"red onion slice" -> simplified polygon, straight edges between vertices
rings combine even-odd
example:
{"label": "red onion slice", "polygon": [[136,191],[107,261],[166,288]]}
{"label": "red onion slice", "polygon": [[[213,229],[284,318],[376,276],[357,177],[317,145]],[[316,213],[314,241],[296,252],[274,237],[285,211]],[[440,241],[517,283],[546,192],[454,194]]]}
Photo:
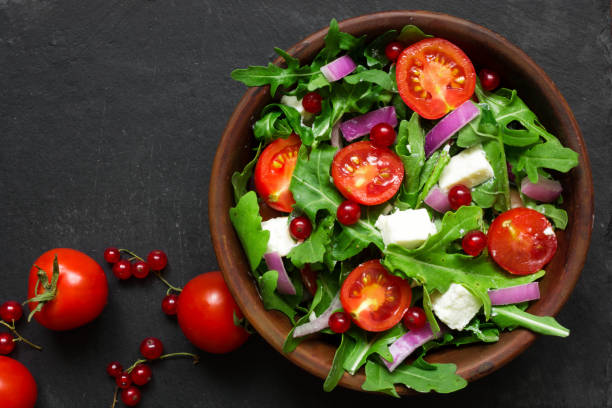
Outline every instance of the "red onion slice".
{"label": "red onion slice", "polygon": [[472,101],[468,100],[440,120],[427,134],[425,140],[425,153],[427,158],[436,150],[440,147],[458,131],[472,120],[479,115],[480,111]]}
{"label": "red onion slice", "polygon": [[558,198],[563,190],[560,182],[540,177],[539,178],[537,183],[533,183],[529,181],[528,177],[525,177],[521,182],[521,192],[525,195],[535,200],[543,202],[552,202]]}
{"label": "red onion slice", "polygon": [[356,65],[353,61],[348,55],[345,55],[321,67],[320,69],[325,78],[330,82],[336,81],[348,75],[356,69]]}
{"label": "red onion slice", "polygon": [[272,252],[264,254],[264,258],[269,269],[278,271],[277,289],[279,293],[290,295],[296,295],[296,290],[287,273],[282,260],[281,256],[276,252]]}
{"label": "red onion slice", "polygon": [[538,281],[512,287],[488,291],[492,306],[499,305],[503,305],[514,304],[539,299],[540,294]]}
{"label": "red onion slice", "polygon": [[380,123],[386,123],[395,128],[397,125],[397,118],[395,108],[392,106],[388,106],[370,112],[346,121],[340,124],[340,129],[345,140],[350,141],[369,133],[374,126]]}
{"label": "red onion slice", "polygon": [[339,292],[334,298],[331,303],[329,307],[319,316],[315,319],[309,322],[294,328],[293,335],[294,338],[301,337],[321,331],[329,326],[329,319],[332,314],[339,309],[343,307],[339,298]]}
{"label": "red onion slice", "polygon": [[436,211],[443,214],[451,210],[450,203],[448,199],[448,194],[441,191],[438,186],[434,186],[430,191],[424,200],[427,205]]}
{"label": "red onion slice", "polygon": [[337,122],[332,128],[330,143],[333,146],[337,148],[342,148],[342,144],[340,132],[340,122]]}
{"label": "red onion slice", "polygon": [[428,322],[422,328],[415,330],[411,330],[405,334],[389,346],[389,350],[393,358],[392,362],[382,359],[387,368],[391,372],[400,364],[415,350],[427,342],[441,336],[443,332],[439,331],[436,335],[432,332]]}

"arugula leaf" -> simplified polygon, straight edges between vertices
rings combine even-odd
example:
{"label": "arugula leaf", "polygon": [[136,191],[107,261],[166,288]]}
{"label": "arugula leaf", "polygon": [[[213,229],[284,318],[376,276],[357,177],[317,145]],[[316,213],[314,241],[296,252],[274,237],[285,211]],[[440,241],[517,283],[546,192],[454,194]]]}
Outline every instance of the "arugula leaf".
{"label": "arugula leaf", "polygon": [[294,325],[295,323],[294,317],[296,312],[276,291],[278,276],[278,272],[274,270],[271,270],[264,273],[258,280],[262,301],[266,310],[277,310],[285,314]]}
{"label": "arugula leaf", "polygon": [[354,341],[345,333],[343,333],[340,345],[336,351],[331,368],[325,381],[323,387],[324,391],[328,392],[333,390],[337,385],[344,373],[343,365],[351,350],[354,346]]}
{"label": "arugula leaf", "polygon": [[464,329],[466,331],[472,332],[475,337],[480,341],[489,343],[493,342],[497,342],[499,339],[499,330],[493,325],[489,323],[482,323],[478,318],[474,318]]}
{"label": "arugula leaf", "polygon": [[520,156],[517,165],[517,171],[525,170],[531,182],[536,183],[538,179],[538,169],[543,168],[556,170],[562,172],[566,172],[578,165],[578,154],[572,150],[562,146],[559,142],[553,141],[535,145]]}
{"label": "arugula leaf", "polygon": [[311,128],[303,125],[302,122],[300,113],[294,108],[290,106],[282,104],[273,103],[268,105],[263,109],[262,114],[265,115],[274,109],[280,109],[284,115],[288,124],[295,133],[300,136],[302,143],[306,145],[312,145],[314,138],[313,133]]}
{"label": "arugula leaf", "polygon": [[322,66],[332,61],[342,50],[351,52],[361,48],[365,42],[365,36],[358,38],[351,35],[351,34],[340,31],[338,23],[336,19],[331,19],[329,26],[328,31],[324,39],[325,45],[321,51],[317,55],[314,59],[311,67],[318,69]]}
{"label": "arugula leaf", "polygon": [[420,178],[421,170],[425,163],[425,154],[424,149],[425,135],[424,131],[420,125],[418,113],[413,113],[409,121],[402,120],[399,125],[397,138],[397,142],[395,146],[395,151],[401,159],[403,163],[405,172],[403,186],[398,199],[403,202],[410,208],[415,208],[420,187]]}
{"label": "arugula leaf", "polygon": [[407,331],[399,324],[380,334],[373,336],[369,339],[367,334],[364,330],[354,329],[346,333],[354,339],[355,345],[345,360],[343,367],[349,374],[354,375],[360,367],[364,365],[368,357],[373,354],[377,354],[389,362],[393,361],[393,357],[389,350],[389,345],[402,336]]}
{"label": "arugula leaf", "polygon": [[247,190],[247,184],[253,173],[254,168],[261,152],[262,144],[260,143],[258,147],[254,158],[250,162],[246,164],[241,173],[236,171],[232,175],[231,180],[233,188],[235,202],[237,203],[242,196],[246,194]]}
{"label": "arugula leaf", "polygon": [[335,214],[337,207],[343,200],[331,180],[330,169],[337,148],[327,145],[322,145],[312,150],[309,158],[306,146],[301,146],[299,151],[296,166],[294,170],[290,186],[290,189],[296,202],[295,206],[304,212],[314,224],[317,212],[321,210],[326,210],[331,214]]}
{"label": "arugula leaf", "polygon": [[299,80],[308,78],[315,74],[309,66],[299,67],[299,61],[288,54],[279,48],[275,48],[275,51],[284,58],[287,64],[287,68],[282,68],[270,62],[267,66],[251,66],[245,69],[236,69],[231,73],[231,77],[235,80],[243,83],[248,86],[257,86],[270,85],[271,95],[274,96],[279,86],[290,87]]}
{"label": "arugula leaf", "polygon": [[440,328],[436,318],[435,317],[433,311],[433,307],[430,295],[424,286],[422,289],[422,300],[423,308],[425,312],[428,322],[433,333],[435,334],[439,332]]}
{"label": "arugula leaf", "polygon": [[282,117],[283,113],[278,111],[273,111],[265,114],[258,120],[257,120],[253,126],[253,132],[256,139],[261,140],[266,144],[278,137],[287,138],[292,132],[292,128],[288,123],[286,118]]}
{"label": "arugula leaf", "polygon": [[518,326],[526,328],[537,333],[562,337],[567,337],[569,334],[569,330],[561,325],[551,316],[536,316],[521,310],[513,304],[506,306],[496,306],[492,308],[492,320],[501,328],[510,328]]}
{"label": "arugula leaf", "polygon": [[432,38],[434,35],[425,34],[421,29],[416,26],[412,25],[405,25],[402,29],[398,37],[397,36],[397,40],[403,43],[406,45],[410,45],[426,38]]}
{"label": "arugula leaf", "polygon": [[[442,149],[437,157],[435,163],[431,169],[431,171],[428,176],[425,180],[422,178],[425,173],[425,168],[422,170],[420,183],[424,181],[416,200],[415,208],[419,208],[423,202],[427,195],[431,189],[438,181],[443,170],[450,161],[450,157],[449,153],[447,149]],[[435,156],[431,155],[430,160]]]}
{"label": "arugula leaf", "polygon": [[398,94],[394,94],[392,98],[391,104],[395,107],[396,114],[400,120],[406,120],[408,119],[408,115],[411,111],[403,101],[400,95]]}
{"label": "arugula leaf", "polygon": [[396,390],[394,384],[403,384],[407,387],[415,390],[419,392],[426,392],[435,391],[439,393],[448,393],[456,391],[467,386],[467,381],[460,376],[456,374],[456,364],[432,364],[428,363],[423,360],[419,360],[410,365],[405,364],[401,365],[391,372],[381,365],[370,361],[366,365],[366,380],[361,387],[367,391],[378,391],[399,398]]}
{"label": "arugula leaf", "polygon": [[357,113],[364,114],[370,111],[375,104],[387,105],[390,102],[392,94],[386,91],[381,87],[370,82],[360,82],[353,85],[343,82],[333,84],[330,98],[332,106],[331,123],[336,123],[346,113]]}
{"label": "arugula leaf", "polygon": [[331,233],[334,226],[334,216],[328,216],[320,222],[310,236],[302,243],[292,249],[287,256],[296,267],[301,268],[308,263],[324,262],[324,256],[331,242]]}
{"label": "arugula leaf", "polygon": [[419,248],[409,250],[397,245],[389,245],[384,252],[383,265],[391,271],[399,271],[406,277],[414,279],[421,283],[429,293],[436,290],[443,294],[453,282],[461,284],[483,303],[486,317],[490,315],[491,305],[487,290],[513,286],[533,281],[543,276],[544,272],[518,277],[513,277],[502,271],[485,255],[474,257],[461,254],[450,254],[446,252],[448,246],[451,242],[460,238],[468,231],[482,228],[482,209],[474,206],[465,206],[454,212],[447,212],[437,233],[429,237],[427,241]]}
{"label": "arugula leaf", "polygon": [[362,218],[356,223],[352,225],[341,225],[342,231],[333,241],[332,246],[332,256],[334,260],[341,261],[347,259],[359,253],[372,243],[376,245],[380,250],[384,249],[384,244],[379,231],[375,226],[376,221],[382,212],[385,206],[369,206],[362,209]]}
{"label": "arugula leaf", "polygon": [[364,54],[367,66],[371,68],[377,68],[379,69],[385,67],[390,62],[385,53],[385,48],[387,44],[395,40],[398,34],[397,30],[390,30],[376,38],[369,44],[365,48]]}
{"label": "arugula leaf", "polygon": [[241,242],[252,270],[255,271],[266,251],[269,238],[270,232],[262,229],[261,225],[262,219],[259,213],[259,207],[256,194],[253,190],[241,196],[236,206],[230,209],[230,219],[234,227]]}
{"label": "arugula leaf", "polygon": [[539,212],[544,215],[548,218],[552,220],[556,228],[564,230],[567,226],[568,220],[568,216],[567,212],[563,209],[559,208],[552,204],[538,204],[533,200],[523,195],[521,197],[524,203],[525,207],[533,209]]}
{"label": "arugula leaf", "polygon": [[396,87],[394,82],[389,73],[381,70],[373,69],[365,70],[345,77],[344,81],[349,84],[354,85],[360,82],[370,82],[376,84],[380,86],[384,89],[388,91],[396,92]]}

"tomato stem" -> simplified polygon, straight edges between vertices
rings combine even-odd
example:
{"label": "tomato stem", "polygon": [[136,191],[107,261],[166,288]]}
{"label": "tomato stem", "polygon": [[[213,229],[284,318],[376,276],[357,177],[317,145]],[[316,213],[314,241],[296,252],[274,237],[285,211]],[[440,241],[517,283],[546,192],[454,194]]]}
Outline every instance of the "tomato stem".
{"label": "tomato stem", "polygon": [[15,341],[21,341],[35,349],[40,351],[44,348],[35,344],[25,338],[16,330],[14,322],[10,324],[2,320],[0,320],[0,324],[1,324],[8,328],[16,337],[17,338],[13,340]]}
{"label": "tomato stem", "polygon": [[[182,288],[175,286],[171,284],[163,277],[159,271],[153,271],[156,277],[161,280],[169,289],[166,294],[168,294],[172,291],[178,292],[182,292]],[[129,261],[139,260],[143,262],[147,262],[143,258],[139,256],[135,253],[127,249],[121,248],[119,252],[127,254],[130,256]]]}
{"label": "tomato stem", "polygon": [[[34,265],[38,270],[38,278],[34,290],[34,297],[27,300],[22,304],[33,303],[37,303],[36,307],[32,310],[28,316],[27,321],[30,322],[35,313],[40,312],[46,303],[54,299],[57,294],[57,285],[60,273],[58,259],[57,255],[54,256],[53,264],[52,277],[50,283],[47,274],[42,268]],[[41,285],[45,290],[45,292],[38,294],[38,290]]]}

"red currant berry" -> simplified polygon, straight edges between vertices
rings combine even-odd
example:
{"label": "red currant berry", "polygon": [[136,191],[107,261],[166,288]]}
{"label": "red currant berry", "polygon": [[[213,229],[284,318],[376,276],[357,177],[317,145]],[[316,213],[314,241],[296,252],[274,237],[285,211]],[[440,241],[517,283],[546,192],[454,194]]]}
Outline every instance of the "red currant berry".
{"label": "red currant berry", "polygon": [[330,316],[329,321],[329,326],[332,331],[336,333],[343,333],[347,331],[351,325],[351,320],[348,314],[344,312],[336,312]]}
{"label": "red currant berry", "polygon": [[130,374],[132,382],[138,386],[142,386],[146,384],[151,380],[152,372],[151,368],[146,364],[138,364],[133,370]]}
{"label": "red currant berry", "polygon": [[340,223],[346,225],[351,225],[356,223],[360,219],[361,211],[360,206],[356,203],[350,200],[346,200],[340,204],[337,210],[337,218]]}
{"label": "red currant berry", "polygon": [[139,279],[142,279],[147,277],[150,271],[150,267],[149,266],[146,262],[138,260],[138,261],[131,265],[131,271],[132,275]]}
{"label": "red currant berry", "polygon": [[121,254],[118,248],[114,247],[109,247],[105,249],[104,253],[104,257],[105,261],[111,264],[113,264],[117,262],[121,259]]}
{"label": "red currant berry", "polygon": [[316,92],[309,92],[303,97],[302,102],[303,109],[312,114],[317,114],[321,111],[322,107],[322,97]]}
{"label": "red currant berry", "polygon": [[497,72],[484,68],[478,73],[479,77],[482,87],[485,91],[491,91],[497,88],[500,84],[500,78]]}
{"label": "red currant berry", "polygon": [[153,337],[148,337],[143,340],[140,346],[140,351],[143,357],[147,359],[152,360],[159,358],[163,352],[163,346],[162,342],[158,339]]}
{"label": "red currant berry", "polygon": [[15,342],[13,341],[13,337],[11,334],[7,333],[0,333],[0,355],[8,355],[14,350],[15,346]]}
{"label": "red currant berry", "polygon": [[136,386],[131,386],[122,390],[121,395],[122,402],[127,406],[135,406],[139,404],[142,396],[141,392]]}
{"label": "red currant berry", "polygon": [[397,59],[403,50],[403,44],[400,42],[395,41],[387,44],[385,48],[385,54],[388,59],[392,61],[398,60]]}
{"label": "red currant berry", "polygon": [[5,301],[0,307],[0,317],[3,321],[8,322],[14,322],[19,321],[23,314],[22,306],[18,302],[14,301]]}
{"label": "red currant berry", "polygon": [[132,269],[131,264],[128,260],[120,260],[114,264],[112,268],[112,272],[117,278],[121,280],[125,280],[131,277],[132,273]]}
{"label": "red currant berry", "polygon": [[373,127],[370,131],[370,139],[373,145],[380,147],[388,147],[392,145],[395,141],[396,137],[396,133],[393,127],[386,123],[379,123]]}
{"label": "red currant berry", "polygon": [[460,184],[461,185],[456,185],[451,188],[448,194],[448,198],[450,206],[453,210],[456,210],[462,206],[470,205],[472,200],[471,193],[470,189],[465,186]]}
{"label": "red currant berry", "polygon": [[124,389],[130,386],[132,382],[130,375],[130,374],[124,371],[117,376],[116,377],[116,384],[118,388]]}
{"label": "red currant berry", "polygon": [[469,232],[463,237],[462,242],[462,247],[465,253],[472,256],[478,256],[482,252],[485,247],[487,243],[486,235],[482,231],[474,230]]}
{"label": "red currant berry", "polygon": [[115,361],[108,364],[106,370],[109,375],[110,376],[115,378],[119,376],[123,371],[122,365],[119,362]]}
{"label": "red currant berry", "polygon": [[165,314],[171,316],[176,315],[177,313],[178,302],[179,296],[175,294],[168,294],[170,295],[166,295],[162,301],[162,309]]}
{"label": "red currant berry", "polygon": [[409,308],[406,312],[403,318],[403,322],[406,327],[410,330],[416,330],[421,328],[425,325],[427,320],[425,312],[422,308],[414,306]]}
{"label": "red currant berry", "polygon": [[147,258],[147,262],[151,270],[156,271],[160,271],[164,269],[167,265],[168,261],[167,255],[163,251],[159,250],[154,250],[149,253]]}
{"label": "red currant berry", "polygon": [[305,216],[301,216],[293,219],[290,224],[290,232],[293,237],[297,240],[303,240],[309,237],[312,231],[312,225],[309,219]]}

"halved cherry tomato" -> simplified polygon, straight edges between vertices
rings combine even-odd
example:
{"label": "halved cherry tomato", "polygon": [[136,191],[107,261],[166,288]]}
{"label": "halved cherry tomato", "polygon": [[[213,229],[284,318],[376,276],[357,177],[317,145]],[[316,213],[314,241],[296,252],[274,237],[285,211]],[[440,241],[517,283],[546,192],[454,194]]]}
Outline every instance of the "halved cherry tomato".
{"label": "halved cherry tomato", "polygon": [[413,110],[426,119],[437,119],[466,101],[471,97],[475,89],[476,75],[475,70],[470,60],[460,48],[448,41],[440,38],[430,38],[418,42],[404,49],[397,60],[396,77],[399,93],[404,102]]}
{"label": "halved cherry tomato", "polygon": [[501,214],[494,220],[489,229],[487,237],[488,252],[496,263],[511,274],[523,275],[535,273],[551,260],[557,250],[557,240],[551,224],[544,215],[532,209],[526,208],[515,208]]}
{"label": "halved cherry tomato", "polygon": [[286,139],[279,138],[268,145],[264,150],[258,160],[255,169],[255,188],[267,205],[278,211],[285,212],[291,212],[292,206],[295,202],[289,188],[291,179],[297,160],[297,156],[301,143],[300,139],[296,134],[292,134]]}
{"label": "halved cherry tomato", "polygon": [[410,305],[411,299],[411,288],[407,281],[391,274],[381,265],[379,260],[371,260],[360,265],[349,274],[342,285],[340,295],[340,299],[344,309],[358,326],[367,331],[380,332],[395,326],[401,319]]}
{"label": "halved cherry tomato", "polygon": [[331,173],[335,185],[344,197],[364,205],[375,205],[383,203],[393,197],[401,185],[404,175],[404,168],[401,159],[388,148],[377,147],[369,141],[360,141],[349,145],[337,152],[332,162]]}

